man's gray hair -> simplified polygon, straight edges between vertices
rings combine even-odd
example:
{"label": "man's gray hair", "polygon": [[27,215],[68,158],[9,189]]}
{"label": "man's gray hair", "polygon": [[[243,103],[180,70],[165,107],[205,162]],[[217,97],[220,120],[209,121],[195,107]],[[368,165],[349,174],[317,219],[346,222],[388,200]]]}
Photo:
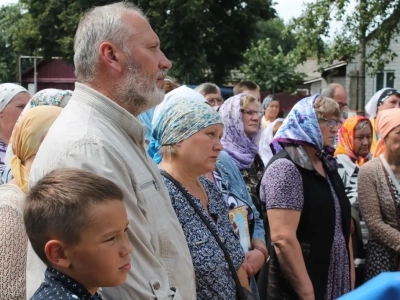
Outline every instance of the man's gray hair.
{"label": "man's gray hair", "polygon": [[103,6],[95,7],[86,12],[80,20],[74,41],[74,55],[75,73],[76,77],[79,82],[89,82],[93,81],[97,71],[99,55],[99,48],[102,43],[107,41],[121,47],[125,52],[129,52],[126,45],[127,39],[135,32],[123,23],[122,18],[123,14],[128,11],[134,12],[147,19],[142,10],[136,6],[128,2],[118,2],[113,4]]}
{"label": "man's gray hair", "polygon": [[208,94],[220,93],[220,89],[219,88],[216,84],[210,83],[203,83],[196,87],[195,90],[204,96]]}
{"label": "man's gray hair", "polygon": [[320,96],[329,98],[334,99],[335,93],[338,88],[342,88],[345,92],[345,89],[341,84],[337,83],[331,83],[321,92]]}
{"label": "man's gray hair", "polygon": [[323,90],[321,93],[321,97],[325,97],[333,99],[335,94],[335,91],[337,87],[336,85],[330,86],[330,85],[324,89]]}

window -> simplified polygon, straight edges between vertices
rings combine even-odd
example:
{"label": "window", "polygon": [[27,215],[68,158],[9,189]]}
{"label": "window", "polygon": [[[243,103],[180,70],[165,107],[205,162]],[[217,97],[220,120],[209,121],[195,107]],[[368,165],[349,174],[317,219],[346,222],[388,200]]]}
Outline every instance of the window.
{"label": "window", "polygon": [[389,87],[394,88],[395,71],[385,71],[383,72],[377,73],[375,77],[375,92],[376,92],[384,88]]}

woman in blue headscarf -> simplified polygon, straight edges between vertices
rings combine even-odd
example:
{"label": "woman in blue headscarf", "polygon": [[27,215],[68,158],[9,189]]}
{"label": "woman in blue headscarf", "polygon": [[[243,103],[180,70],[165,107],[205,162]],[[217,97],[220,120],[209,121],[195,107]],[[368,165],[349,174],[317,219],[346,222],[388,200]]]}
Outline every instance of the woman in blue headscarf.
{"label": "woman in blue headscarf", "polygon": [[316,96],[312,96],[302,100],[295,105],[279,129],[271,143],[275,154],[269,163],[261,182],[260,195],[266,206],[271,236],[270,253],[271,257],[267,293],[271,296],[279,296],[283,299],[307,299],[326,300],[335,299],[351,290],[350,274],[351,270],[351,242],[350,233],[351,207],[342,182],[337,170],[337,164],[333,156],[332,142],[341,126],[341,117],[338,104],[333,99]]}
{"label": "woman in blue headscarf", "polygon": [[[157,119],[153,128],[152,136],[155,141],[153,145],[161,157],[160,168],[164,176],[164,182],[169,192],[173,207],[180,222],[192,257],[196,277],[197,299],[236,299],[236,285],[223,252],[213,235],[189,201],[191,200],[222,240],[229,253],[242,286],[249,289],[249,282],[247,276],[247,266],[244,262],[245,256],[238,239],[233,230],[228,215],[227,206],[220,190],[203,175],[215,170],[216,160],[222,148],[221,139],[224,127],[221,119],[217,112],[210,106],[195,99],[183,98],[177,98],[168,103]],[[186,196],[178,187],[186,189]]]}

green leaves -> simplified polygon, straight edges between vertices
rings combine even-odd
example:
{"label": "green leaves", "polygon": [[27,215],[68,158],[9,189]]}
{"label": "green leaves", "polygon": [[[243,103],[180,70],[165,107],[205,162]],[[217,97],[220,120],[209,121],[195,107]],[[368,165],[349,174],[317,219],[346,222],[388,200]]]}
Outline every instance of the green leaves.
{"label": "green leaves", "polygon": [[296,84],[302,81],[306,74],[297,73],[295,70],[297,64],[296,61],[292,55],[285,56],[281,47],[278,47],[278,51],[276,54],[272,49],[270,39],[259,40],[259,41],[251,46],[244,54],[245,62],[242,66],[241,70],[245,75],[246,79],[254,81],[258,83],[262,90],[268,90],[272,92],[291,92],[295,90]]}
{"label": "green leaves", "polygon": [[5,6],[0,7],[0,82],[17,82],[18,60],[17,55],[15,51],[15,43],[18,36],[23,29],[22,24],[18,22],[22,16],[22,12],[20,4],[15,4],[11,5]]}

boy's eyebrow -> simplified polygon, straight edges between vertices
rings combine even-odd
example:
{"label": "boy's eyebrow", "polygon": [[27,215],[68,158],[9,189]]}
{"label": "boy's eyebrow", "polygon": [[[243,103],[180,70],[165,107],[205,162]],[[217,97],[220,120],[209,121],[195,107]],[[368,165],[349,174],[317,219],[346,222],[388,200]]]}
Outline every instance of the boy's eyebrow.
{"label": "boy's eyebrow", "polygon": [[[104,237],[110,236],[119,232],[121,231],[118,229],[110,231],[109,231],[101,235]],[[127,228],[129,226],[129,222],[128,222],[125,228]]]}

